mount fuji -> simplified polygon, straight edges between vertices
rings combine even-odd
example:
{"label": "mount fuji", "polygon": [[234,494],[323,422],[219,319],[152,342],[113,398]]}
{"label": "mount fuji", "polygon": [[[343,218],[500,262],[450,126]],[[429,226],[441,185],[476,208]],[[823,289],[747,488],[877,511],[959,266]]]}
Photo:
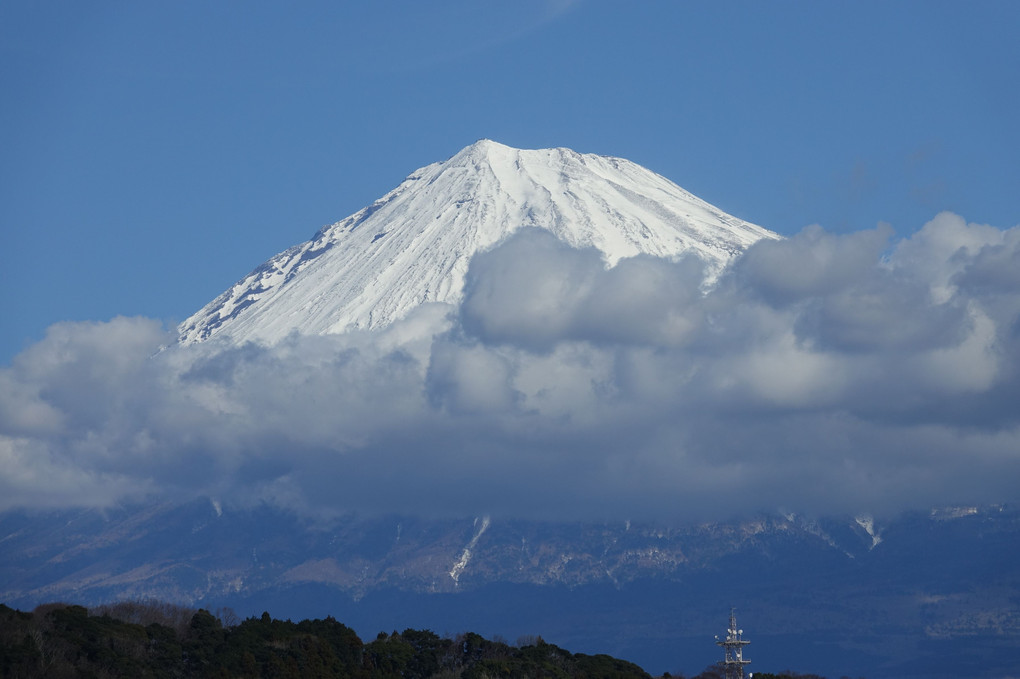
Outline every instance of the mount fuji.
{"label": "mount fuji", "polygon": [[[608,653],[656,670],[694,672],[719,659],[713,637],[734,605],[754,641],[752,668],[789,667],[876,679],[1000,679],[1020,667],[1019,568],[1020,512],[1015,505],[963,503],[895,515],[866,505],[898,491],[911,498],[964,494],[991,475],[964,475],[966,467],[989,467],[1012,479],[1011,410],[994,429],[963,414],[1016,391],[1010,376],[981,393],[969,378],[944,388],[927,373],[970,374],[993,351],[1011,348],[1016,315],[992,308],[986,287],[996,271],[1011,285],[1006,237],[986,226],[945,224],[939,259],[917,255],[930,232],[898,251],[918,264],[873,265],[885,245],[880,231],[847,238],[842,260],[817,255],[832,243],[816,231],[742,252],[774,233],[726,214],[654,173],[626,160],[558,149],[520,150],[483,140],[414,173],[381,199],[262,264],[178,328],[181,346],[167,347],[163,324],[141,318],[55,331],[44,351],[0,374],[0,486],[11,509],[0,513],[0,603],[25,609],[60,600],[89,605],[138,599],[293,618],[332,616],[366,635],[403,627],[543,637],[585,653]],[[795,304],[755,277],[755,266],[796,274],[835,269]],[[930,301],[931,281],[981,290],[946,302]],[[661,318],[699,323],[697,335],[658,333]],[[823,508],[858,504],[861,512],[825,516]],[[914,271],[955,261],[944,277]],[[801,248],[762,265],[757,254]],[[987,246],[950,248],[963,235]],[[612,335],[618,327],[645,333]]]}
{"label": "mount fuji", "polygon": [[228,337],[234,342],[276,343],[293,332],[310,335],[386,327],[425,303],[457,303],[462,297],[468,264],[473,254],[490,248],[520,228],[543,228],[573,247],[596,247],[608,267],[639,253],[673,259],[692,253],[702,259],[709,281],[734,257],[759,239],[778,239],[779,235],[721,211],[659,175],[625,159],[573,152],[568,149],[519,150],[486,139],[468,146],[448,160],[420,168],[382,198],[346,218],[321,229],[312,239],[272,257],[179,326],[180,341],[186,345],[215,337]]}

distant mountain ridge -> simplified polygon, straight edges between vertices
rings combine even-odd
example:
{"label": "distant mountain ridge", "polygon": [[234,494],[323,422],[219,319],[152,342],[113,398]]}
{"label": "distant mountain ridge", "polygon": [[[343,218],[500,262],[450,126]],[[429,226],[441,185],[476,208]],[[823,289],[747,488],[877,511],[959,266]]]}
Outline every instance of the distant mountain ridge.
{"label": "distant mountain ridge", "polygon": [[607,652],[660,672],[681,657],[690,659],[694,671],[717,659],[712,637],[731,606],[738,606],[756,667],[795,664],[824,674],[881,677],[999,677],[1020,652],[1020,619],[1010,598],[1020,585],[1014,550],[1020,535],[1020,512],[1009,507],[957,508],[878,521],[865,517],[813,521],[794,516],[764,516],[743,521],[675,527],[628,523],[552,523],[499,519],[428,520],[410,517],[343,517],[325,525],[270,506],[239,510],[200,500],[186,504],[168,503],[109,510],[0,513],[0,602],[25,609],[56,599],[92,605],[124,599],[158,599],[213,609],[226,604],[245,617],[269,610],[293,618],[333,615],[349,621],[363,635],[404,625],[454,633],[474,628],[511,638],[540,631],[548,640],[587,652]]}
{"label": "distant mountain ridge", "polygon": [[265,262],[179,326],[180,341],[188,344],[225,335],[240,343],[251,340],[272,344],[294,332],[313,335],[383,327],[406,316],[413,309],[428,303],[457,303],[461,297],[469,259],[522,227],[544,228],[574,247],[597,247],[609,265],[640,253],[673,259],[688,253],[701,257],[710,276],[758,239],[779,237],[768,230],[728,215],[664,178],[630,161],[564,149],[520,150],[482,139],[446,160],[419,169],[379,200]]}

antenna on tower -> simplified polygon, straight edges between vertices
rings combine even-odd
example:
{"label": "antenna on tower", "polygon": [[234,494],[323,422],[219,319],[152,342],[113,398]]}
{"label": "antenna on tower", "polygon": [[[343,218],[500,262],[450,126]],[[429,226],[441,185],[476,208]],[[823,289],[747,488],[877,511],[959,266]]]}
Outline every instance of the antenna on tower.
{"label": "antenna on tower", "polygon": [[745,660],[742,655],[743,647],[751,642],[742,638],[743,630],[737,627],[735,612],[735,607],[731,609],[726,639],[720,640],[716,635],[716,644],[724,648],[723,670],[725,679],[744,679],[744,666],[748,664],[751,660]]}

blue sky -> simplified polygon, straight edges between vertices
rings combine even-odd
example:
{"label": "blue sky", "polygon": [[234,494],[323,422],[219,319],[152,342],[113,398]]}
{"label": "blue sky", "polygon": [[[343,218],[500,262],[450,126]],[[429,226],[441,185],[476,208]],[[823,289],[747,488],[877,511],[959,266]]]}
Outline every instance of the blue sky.
{"label": "blue sky", "polygon": [[418,167],[447,157],[481,137],[524,148],[557,146],[630,158],[738,216],[789,235],[814,222],[837,234],[890,222],[900,236],[912,233],[942,210],[954,210],[970,221],[1007,227],[1020,223],[1020,127],[1014,118],[1020,109],[1020,4],[1012,2],[629,2],[537,0],[506,2],[237,3],[14,2],[0,4],[0,245],[5,256],[2,276],[0,365],[62,320],[107,320],[117,315],[140,315],[176,322],[189,315],[265,259],[374,200]]}

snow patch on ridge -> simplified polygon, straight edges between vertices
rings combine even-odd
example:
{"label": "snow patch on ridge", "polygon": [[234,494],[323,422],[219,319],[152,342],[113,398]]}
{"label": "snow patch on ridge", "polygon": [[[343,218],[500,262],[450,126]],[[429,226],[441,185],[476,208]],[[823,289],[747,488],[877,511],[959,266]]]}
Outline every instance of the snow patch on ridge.
{"label": "snow patch on ridge", "polygon": [[872,542],[869,547],[869,550],[873,549],[882,542],[882,538],[879,532],[876,531],[873,517],[869,515],[860,515],[854,518],[856,522],[870,537]]}
{"label": "snow patch on ridge", "polygon": [[978,514],[978,508],[971,506],[951,506],[947,507],[933,508],[930,513],[931,518],[941,521],[956,519]]}
{"label": "snow patch on ridge", "polygon": [[482,535],[490,525],[490,516],[483,516],[479,526],[479,519],[475,519],[475,526],[476,530],[473,536],[469,542],[464,548],[460,558],[454,565],[449,574],[455,584],[459,584],[459,577],[471,559],[472,552]]}

